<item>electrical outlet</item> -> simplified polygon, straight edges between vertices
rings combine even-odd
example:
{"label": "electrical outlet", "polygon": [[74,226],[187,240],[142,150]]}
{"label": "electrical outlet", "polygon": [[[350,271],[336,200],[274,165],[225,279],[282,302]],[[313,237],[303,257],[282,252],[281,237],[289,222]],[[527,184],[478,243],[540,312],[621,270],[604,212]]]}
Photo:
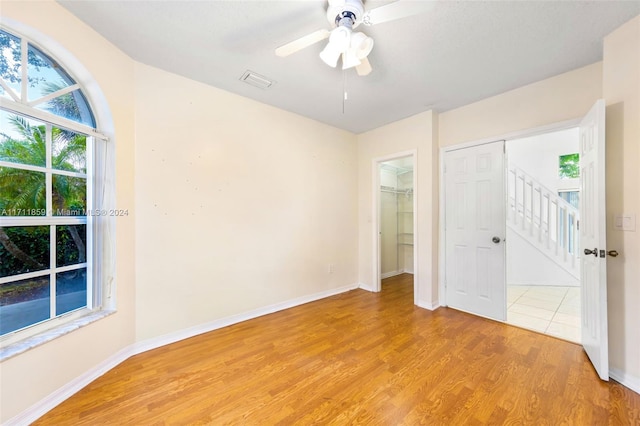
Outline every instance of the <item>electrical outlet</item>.
{"label": "electrical outlet", "polygon": [[328,273],[331,274],[334,272],[334,264],[329,264],[328,267]]}

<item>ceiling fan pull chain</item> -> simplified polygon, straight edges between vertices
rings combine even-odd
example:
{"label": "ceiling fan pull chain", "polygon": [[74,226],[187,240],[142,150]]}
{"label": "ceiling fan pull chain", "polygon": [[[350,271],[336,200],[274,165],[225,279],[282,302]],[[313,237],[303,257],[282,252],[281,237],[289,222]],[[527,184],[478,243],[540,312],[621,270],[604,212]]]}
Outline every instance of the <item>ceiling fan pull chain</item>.
{"label": "ceiling fan pull chain", "polygon": [[345,105],[348,98],[347,93],[347,87],[346,89],[347,81],[347,75],[346,71],[343,70],[343,92],[342,109],[342,113],[344,116],[345,112]]}

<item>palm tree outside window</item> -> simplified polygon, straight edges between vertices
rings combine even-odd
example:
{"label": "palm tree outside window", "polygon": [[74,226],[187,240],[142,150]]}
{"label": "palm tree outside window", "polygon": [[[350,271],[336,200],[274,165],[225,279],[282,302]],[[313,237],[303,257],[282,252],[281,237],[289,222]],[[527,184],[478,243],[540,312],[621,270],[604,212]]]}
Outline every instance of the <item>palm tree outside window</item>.
{"label": "palm tree outside window", "polygon": [[93,196],[97,182],[94,171],[94,150],[99,142],[93,134],[96,124],[91,108],[80,86],[63,67],[28,40],[4,30],[0,30],[0,182],[0,337],[16,333],[69,313],[92,310],[100,307],[99,279],[93,272],[98,257],[93,242],[96,238],[97,221],[94,217],[96,204]]}

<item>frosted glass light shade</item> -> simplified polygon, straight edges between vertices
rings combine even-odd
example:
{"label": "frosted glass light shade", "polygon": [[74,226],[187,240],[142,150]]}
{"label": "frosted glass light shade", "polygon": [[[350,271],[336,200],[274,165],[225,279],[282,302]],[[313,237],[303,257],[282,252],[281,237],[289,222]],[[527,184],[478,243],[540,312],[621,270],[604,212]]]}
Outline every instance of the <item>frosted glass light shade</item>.
{"label": "frosted glass light shade", "polygon": [[371,51],[373,47],[374,42],[372,38],[367,36],[361,32],[356,32],[351,35],[350,42],[350,48],[355,50],[356,56],[360,59],[366,58]]}
{"label": "frosted glass light shade", "polygon": [[327,45],[320,54],[320,58],[328,65],[335,68],[337,66],[337,62],[340,55],[348,49],[350,45],[351,31],[348,27],[339,26],[332,31]]}
{"label": "frosted glass light shade", "polygon": [[337,66],[337,62],[342,52],[338,50],[329,42],[326,47],[323,49],[319,55],[322,60],[328,65],[334,68]]}
{"label": "frosted glass light shade", "polygon": [[331,31],[329,40],[329,44],[334,46],[338,50],[342,52],[344,51],[349,47],[351,39],[351,31],[348,27],[340,26]]}
{"label": "frosted glass light shade", "polygon": [[361,62],[359,58],[357,57],[355,49],[349,48],[346,52],[342,54],[342,68],[343,70],[358,66]]}

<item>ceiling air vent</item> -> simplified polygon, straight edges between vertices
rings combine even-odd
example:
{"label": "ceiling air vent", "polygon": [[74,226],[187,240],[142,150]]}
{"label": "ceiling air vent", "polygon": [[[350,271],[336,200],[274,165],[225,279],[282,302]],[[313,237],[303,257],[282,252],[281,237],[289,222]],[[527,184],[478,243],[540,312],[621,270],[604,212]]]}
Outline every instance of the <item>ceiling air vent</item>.
{"label": "ceiling air vent", "polygon": [[247,70],[240,78],[240,80],[248,84],[261,89],[267,89],[274,85],[276,82],[254,72],[249,70]]}

